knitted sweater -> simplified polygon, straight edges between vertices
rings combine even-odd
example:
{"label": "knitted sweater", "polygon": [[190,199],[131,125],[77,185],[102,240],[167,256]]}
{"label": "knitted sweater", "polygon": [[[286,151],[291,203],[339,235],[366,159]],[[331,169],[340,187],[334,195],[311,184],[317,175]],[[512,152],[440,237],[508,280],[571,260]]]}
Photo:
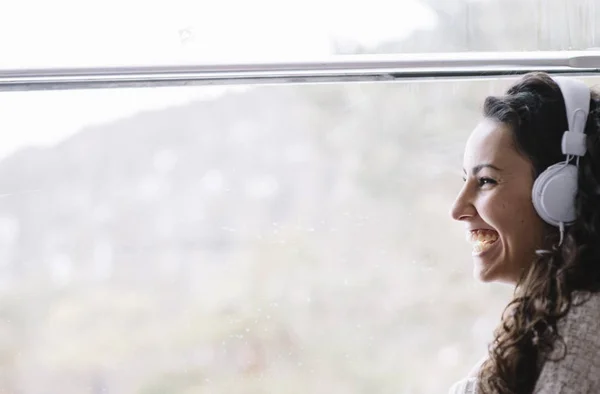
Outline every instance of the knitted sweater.
{"label": "knitted sweater", "polygon": [[[580,293],[573,296],[573,304],[567,315],[557,323],[557,328],[566,345],[566,355],[560,345],[549,358],[553,359],[564,354],[565,356],[557,361],[547,360],[544,365],[535,387],[534,394],[577,394],[600,393],[600,293],[594,293],[586,302],[583,295]],[[477,394],[477,380],[471,376],[454,384],[450,390],[449,394]]]}

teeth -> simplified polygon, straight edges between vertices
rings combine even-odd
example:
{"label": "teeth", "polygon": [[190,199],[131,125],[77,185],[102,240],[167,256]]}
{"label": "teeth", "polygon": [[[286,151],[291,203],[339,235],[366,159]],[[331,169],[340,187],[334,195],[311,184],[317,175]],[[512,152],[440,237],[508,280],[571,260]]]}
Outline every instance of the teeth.
{"label": "teeth", "polygon": [[488,249],[497,241],[498,237],[498,233],[493,230],[476,230],[467,233],[467,240],[472,244],[473,250],[473,254],[478,254],[483,252]]}
{"label": "teeth", "polygon": [[493,243],[484,243],[476,242],[478,243],[474,243],[473,246],[472,253],[474,254],[478,254],[483,252],[487,250],[492,247]]}

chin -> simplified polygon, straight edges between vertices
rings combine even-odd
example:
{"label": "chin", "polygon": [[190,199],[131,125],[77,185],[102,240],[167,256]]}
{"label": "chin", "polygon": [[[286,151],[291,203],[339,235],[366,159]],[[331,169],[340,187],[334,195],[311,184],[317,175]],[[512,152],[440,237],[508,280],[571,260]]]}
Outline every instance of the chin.
{"label": "chin", "polygon": [[476,262],[473,271],[473,277],[478,281],[482,283],[499,283],[504,284],[513,285],[517,282],[512,278],[512,276],[494,269],[494,267],[483,267],[480,262]]}
{"label": "chin", "polygon": [[498,279],[493,275],[492,275],[484,269],[482,269],[479,267],[475,267],[473,271],[473,277],[478,281],[484,283],[488,283],[493,282]]}

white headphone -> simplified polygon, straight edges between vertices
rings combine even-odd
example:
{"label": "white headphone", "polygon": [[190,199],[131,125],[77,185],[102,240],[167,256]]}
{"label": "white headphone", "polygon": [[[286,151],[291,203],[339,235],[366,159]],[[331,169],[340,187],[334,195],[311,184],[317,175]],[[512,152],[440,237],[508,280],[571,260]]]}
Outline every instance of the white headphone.
{"label": "white headphone", "polygon": [[[537,212],[542,219],[553,226],[560,228],[560,244],[562,240],[565,226],[571,224],[576,220],[575,199],[578,188],[578,173],[579,157],[586,154],[586,141],[585,128],[589,112],[591,94],[589,89],[585,83],[575,79],[554,76],[553,80],[558,84],[565,102],[566,112],[568,120],[568,130],[564,132],[562,140],[562,153],[566,156],[565,161],[552,165],[539,175],[533,184],[532,196],[533,204]],[[575,158],[575,164],[570,163]]]}

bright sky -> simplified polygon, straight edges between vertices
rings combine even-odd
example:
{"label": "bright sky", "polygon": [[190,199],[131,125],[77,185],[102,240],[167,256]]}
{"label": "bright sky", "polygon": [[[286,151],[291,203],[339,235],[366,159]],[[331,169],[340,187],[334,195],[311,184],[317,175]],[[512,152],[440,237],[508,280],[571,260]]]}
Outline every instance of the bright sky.
{"label": "bright sky", "polygon": [[[0,68],[157,64],[167,64],[191,62],[273,60],[312,58],[330,55],[332,39],[341,39],[372,45],[383,40],[404,38],[414,30],[433,28],[436,22],[435,14],[417,0],[371,0],[367,1],[326,0],[153,0],[20,0],[3,3],[0,27]],[[215,96],[230,88],[216,87],[176,88],[44,92],[0,92],[0,158],[24,145],[53,144],[73,134],[87,124],[98,123],[133,114],[141,110],[164,107],[207,96]]]}

